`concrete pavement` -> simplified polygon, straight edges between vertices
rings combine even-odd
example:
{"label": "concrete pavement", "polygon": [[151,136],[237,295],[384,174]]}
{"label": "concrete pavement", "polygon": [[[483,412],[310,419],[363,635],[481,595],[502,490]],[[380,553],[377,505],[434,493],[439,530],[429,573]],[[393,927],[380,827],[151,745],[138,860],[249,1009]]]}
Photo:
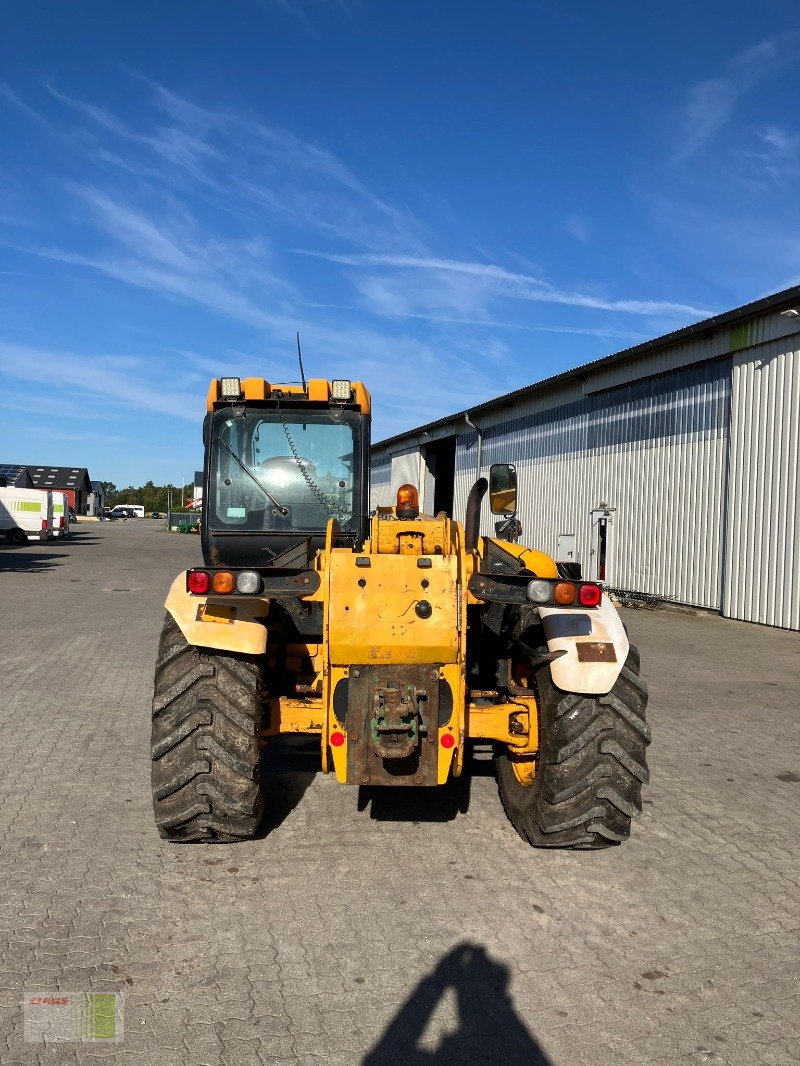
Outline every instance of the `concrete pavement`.
{"label": "concrete pavement", "polygon": [[[102,1059],[148,1063],[422,1064],[446,1061],[549,1064],[691,1063],[776,1064],[800,1061],[798,990],[800,787],[800,634],[713,619],[646,611],[623,611],[650,687],[651,783],[644,792],[644,813],[627,845],[597,853],[536,851],[525,846],[505,819],[490,766],[479,763],[470,779],[439,791],[360,793],[315,772],[314,760],[294,755],[273,762],[267,834],[247,844],[174,846],[159,840],[151,816],[148,750],[153,665],[167,587],[178,570],[201,561],[198,538],[164,533],[160,522],[80,525],[70,542],[0,549],[0,657],[4,682],[0,735],[0,1062],[82,1063]],[[25,1043],[21,1001],[79,992],[124,992],[124,1040],[118,1043]]]}

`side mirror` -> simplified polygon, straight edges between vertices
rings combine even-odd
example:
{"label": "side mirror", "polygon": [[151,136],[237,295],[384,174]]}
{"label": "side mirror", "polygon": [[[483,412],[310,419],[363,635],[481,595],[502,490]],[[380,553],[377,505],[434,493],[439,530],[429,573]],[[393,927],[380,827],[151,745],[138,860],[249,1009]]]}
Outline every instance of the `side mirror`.
{"label": "side mirror", "polygon": [[489,487],[490,507],[493,514],[510,516],[516,514],[517,504],[517,489],[516,468],[510,464],[493,464],[490,468]]}

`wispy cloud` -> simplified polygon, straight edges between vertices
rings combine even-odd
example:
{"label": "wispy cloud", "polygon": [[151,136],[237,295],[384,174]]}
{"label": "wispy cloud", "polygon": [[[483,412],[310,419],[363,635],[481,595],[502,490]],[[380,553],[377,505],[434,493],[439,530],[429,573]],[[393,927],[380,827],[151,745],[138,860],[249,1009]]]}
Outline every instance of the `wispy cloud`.
{"label": "wispy cloud", "polygon": [[[101,407],[93,406],[91,401],[94,397],[78,389],[66,387],[55,395],[48,395],[43,392],[37,393],[36,402],[36,411],[39,416],[52,418],[52,424],[77,420],[81,422],[111,422],[116,417],[106,404]],[[31,395],[23,388],[12,389],[9,384],[0,395],[0,408],[18,413],[27,411],[31,403]],[[23,380],[21,376],[17,380]]]}
{"label": "wispy cloud", "polygon": [[199,395],[185,392],[179,388],[153,383],[152,368],[146,358],[108,355],[88,355],[0,342],[0,371],[11,379],[59,387],[78,388],[86,395],[108,402],[167,415],[196,423]]}
{"label": "wispy cloud", "polygon": [[580,216],[572,215],[565,220],[564,227],[567,232],[577,240],[585,244],[589,244],[589,227],[585,219]]}
{"label": "wispy cloud", "polygon": [[[406,209],[393,203],[332,152],[248,113],[197,104],[159,84],[143,83],[150,108],[141,108],[135,124],[107,107],[74,97],[53,84],[47,87],[49,105],[60,117],[51,127],[72,137],[77,153],[89,154],[94,170],[92,180],[57,179],[65,207],[57,241],[5,232],[6,245],[223,316],[254,331],[237,342],[255,353],[197,351],[196,331],[185,347],[159,348],[139,360],[83,355],[46,347],[0,346],[0,368],[19,381],[52,383],[136,408],[195,421],[202,404],[202,373],[270,374],[289,381],[297,376],[293,344],[295,329],[301,330],[307,371],[354,378],[366,380],[380,400],[375,436],[388,435],[511,389],[537,373],[532,337],[520,357],[500,329],[606,338],[639,339],[608,314],[698,319],[708,312],[686,303],[609,294],[599,287],[555,285],[510,249],[502,258],[517,270],[498,265],[491,250],[460,257],[433,255],[427,229]],[[576,322],[553,322],[532,305],[568,307],[597,315],[575,314]],[[340,267],[334,272],[286,254],[300,240],[321,248],[303,253]],[[168,391],[153,385],[154,367],[163,361],[175,378]],[[532,321],[517,323],[497,302],[517,300],[516,314]],[[572,228],[577,240],[589,235],[585,219],[574,218]],[[410,374],[426,388],[409,392]]]}
{"label": "wispy cloud", "polygon": [[679,114],[679,127],[678,142],[672,159],[677,163],[682,162],[694,155],[729,122],[739,101],[765,79],[776,76],[790,63],[796,61],[797,47],[800,42],[800,31],[792,30],[762,41],[731,59],[718,75],[695,84],[687,92]]}
{"label": "wispy cloud", "polygon": [[17,109],[29,118],[41,124],[45,125],[49,124],[46,118],[38,111],[32,107],[25,101],[8,85],[0,83],[0,98]]}
{"label": "wispy cloud", "polygon": [[790,182],[800,176],[800,134],[772,124],[755,130],[755,145],[742,151],[742,156],[755,180],[780,185]]}
{"label": "wispy cloud", "polygon": [[[199,105],[156,83],[145,82],[153,106],[146,126],[136,128],[106,107],[78,99],[51,84],[46,86],[51,98],[80,118],[87,150],[99,161],[118,168],[147,187],[147,211],[137,205],[129,190],[124,196],[78,183],[69,187],[103,240],[93,251],[25,246],[51,259],[96,269],[118,280],[168,296],[190,300],[255,327],[270,328],[276,316],[263,310],[267,301],[282,300],[282,307],[303,305],[303,298],[271,264],[263,242],[224,240],[203,232],[188,208],[190,194],[209,200],[217,210],[252,217],[262,224],[270,216],[296,228],[357,247],[354,253],[307,252],[345,267],[363,268],[344,275],[368,310],[381,317],[467,325],[503,321],[489,307],[492,300],[503,298],[644,316],[703,317],[705,309],[670,300],[611,297],[601,291],[585,291],[557,286],[539,276],[512,271],[491,263],[432,256],[415,217],[373,191],[352,169],[328,150],[244,112]],[[574,215],[565,224],[578,240],[588,240],[586,221]]]}
{"label": "wispy cloud", "polygon": [[[345,163],[327,150],[245,112],[201,106],[156,83],[146,83],[159,120],[151,122],[148,130],[135,129],[108,109],[75,98],[48,84],[48,91],[59,102],[87,121],[95,135],[88,147],[99,159],[132,174],[159,178],[164,184],[184,190],[187,175],[205,195],[214,194],[221,210],[244,213],[246,208],[270,214],[303,230],[314,229],[364,247],[387,246],[419,247],[419,225],[410,213],[400,210],[369,188]],[[132,160],[120,148],[127,143],[141,152],[140,158]]]}
{"label": "wispy cloud", "polygon": [[95,253],[75,253],[55,248],[11,245],[40,257],[98,270],[110,277],[137,287],[190,301],[256,327],[268,326],[272,318],[261,309],[268,300],[285,299],[293,295],[291,286],[268,269],[269,250],[263,242],[255,240],[232,241],[206,236],[176,202],[163,217],[155,218],[92,187],[72,186],[73,195],[84,205],[102,245]]}
{"label": "wispy cloud", "polygon": [[351,267],[369,267],[380,266],[463,275],[481,280],[497,295],[523,300],[642,315],[665,315],[704,317],[709,313],[707,309],[665,300],[611,299],[587,293],[559,290],[540,278],[513,272],[494,264],[438,258],[385,254],[334,254],[296,248],[298,254],[308,255]]}

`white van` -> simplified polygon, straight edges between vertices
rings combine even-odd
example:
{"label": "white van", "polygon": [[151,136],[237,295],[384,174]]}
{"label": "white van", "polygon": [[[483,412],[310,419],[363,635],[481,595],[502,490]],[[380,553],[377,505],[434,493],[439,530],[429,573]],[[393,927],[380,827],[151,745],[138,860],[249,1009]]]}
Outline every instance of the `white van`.
{"label": "white van", "polygon": [[53,491],[53,537],[69,537],[70,533],[69,514],[70,509],[68,496],[64,492]]}
{"label": "white van", "polygon": [[53,536],[53,493],[49,491],[0,487],[0,534],[13,544],[21,545],[28,541],[47,540]]}

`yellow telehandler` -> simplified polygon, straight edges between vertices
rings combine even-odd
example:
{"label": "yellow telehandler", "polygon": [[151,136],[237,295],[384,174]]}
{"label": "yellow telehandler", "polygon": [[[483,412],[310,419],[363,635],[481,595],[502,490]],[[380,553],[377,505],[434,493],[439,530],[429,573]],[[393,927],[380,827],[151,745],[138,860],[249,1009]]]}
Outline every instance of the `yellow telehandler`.
{"label": "yellow telehandler", "polygon": [[[211,382],[203,431],[205,450],[202,531],[204,565],[179,574],[169,592],[156,666],[152,726],[152,781],[156,824],[162,836],[173,841],[239,841],[256,835],[264,806],[262,748],[288,733],[318,738],[322,769],[347,785],[438,786],[463,773],[474,743],[493,744],[500,795],[511,822],[524,839],[537,846],[599,848],[624,841],[641,806],[641,786],[647,779],[646,685],[639,678],[639,658],[612,603],[597,583],[568,578],[547,554],[517,544],[515,467],[498,463],[472,487],[463,526],[445,514],[420,514],[416,486],[403,485],[393,506],[369,509],[371,397],[361,382],[310,380],[302,385],[277,385],[262,379],[222,377]],[[493,513],[501,515],[511,540],[479,536],[480,507],[487,488]]]}

